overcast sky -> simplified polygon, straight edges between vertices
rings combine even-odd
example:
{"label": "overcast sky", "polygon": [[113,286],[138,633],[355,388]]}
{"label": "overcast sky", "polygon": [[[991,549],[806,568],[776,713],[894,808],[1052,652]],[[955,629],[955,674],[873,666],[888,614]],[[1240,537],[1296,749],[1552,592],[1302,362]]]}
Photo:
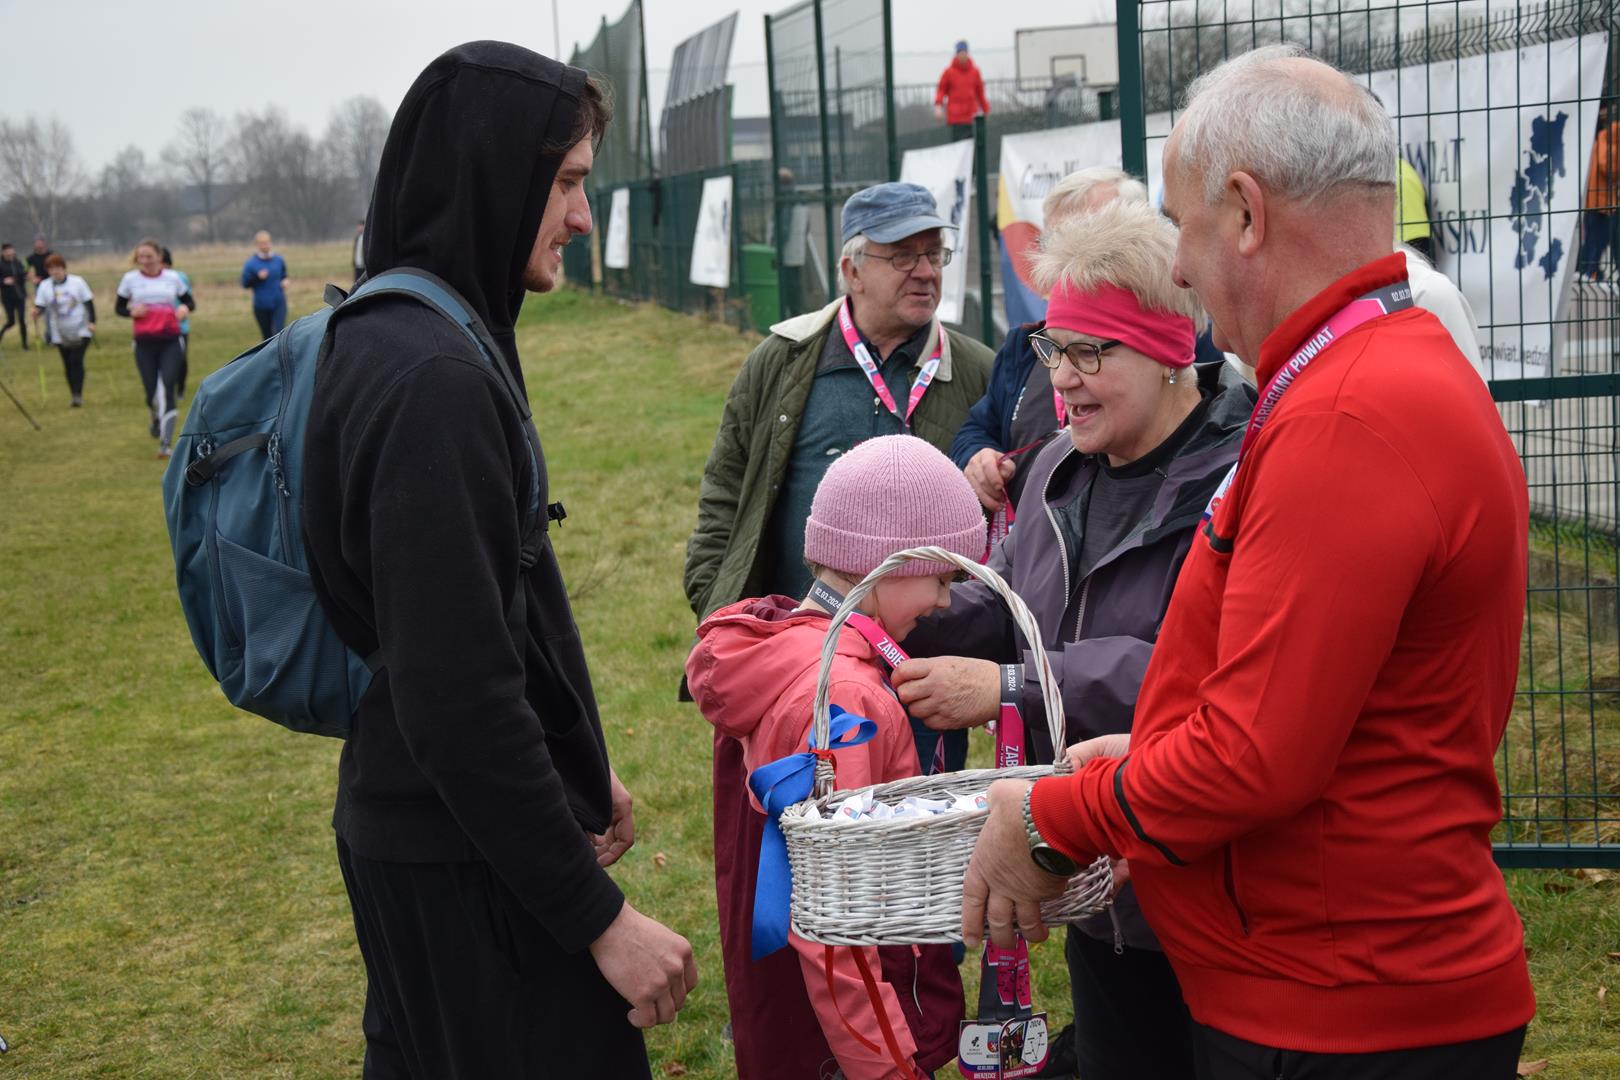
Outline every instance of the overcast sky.
{"label": "overcast sky", "polygon": [[[354,94],[373,94],[392,111],[420,69],[443,50],[466,40],[504,38],[549,54],[556,50],[552,0],[279,0],[266,4],[204,0],[190,4],[143,7],[121,0],[80,0],[70,5],[0,0],[0,118],[57,115],[69,126],[86,171],[94,173],[121,148],[132,143],[154,157],[172,136],[181,111],[200,104],[226,115],[274,104],[317,137],[324,131],[332,105]],[[969,40],[988,76],[1011,74],[1014,29],[1112,21],[1113,0],[892,0],[898,82],[926,81],[941,69],[958,37]],[[735,10],[741,13],[732,57],[737,115],[765,114],[763,15],[788,8],[787,0],[646,0],[647,57],[655,127],[671,56],[679,41]],[[629,0],[561,0],[558,7],[562,58],[592,40],[604,15],[616,21]]]}

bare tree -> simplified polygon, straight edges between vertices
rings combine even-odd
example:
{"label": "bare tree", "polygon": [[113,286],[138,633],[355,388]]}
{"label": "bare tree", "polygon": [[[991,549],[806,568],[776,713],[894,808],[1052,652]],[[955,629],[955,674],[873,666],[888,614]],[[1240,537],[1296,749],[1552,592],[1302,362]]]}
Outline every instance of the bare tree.
{"label": "bare tree", "polygon": [[382,151],[391,122],[390,113],[375,97],[359,95],[347,99],[333,110],[325,138],[327,148],[335,167],[351,186],[352,202],[348,208],[363,217],[369,205],[371,190]]}
{"label": "bare tree", "polygon": [[0,119],[0,191],[21,199],[36,231],[49,237],[56,234],[63,205],[83,184],[70,132],[55,116],[42,124],[33,116],[20,123]]}
{"label": "bare tree", "polygon": [[225,204],[225,188],[232,176],[231,136],[225,121],[210,109],[195,106],[182,114],[176,138],[164,149],[163,158],[180,178],[197,189],[201,197],[209,242],[216,242],[216,216]]}
{"label": "bare tree", "polygon": [[331,237],[340,221],[340,180],[325,146],[314,141],[307,133],[294,128],[282,112],[270,107],[260,114],[246,113],[237,116],[236,144],[243,196],[256,216],[254,225],[301,238],[316,239]]}
{"label": "bare tree", "polygon": [[102,170],[93,189],[98,235],[120,246],[126,246],[143,236],[156,236],[171,242],[179,209],[174,191],[137,146],[124,147]]}

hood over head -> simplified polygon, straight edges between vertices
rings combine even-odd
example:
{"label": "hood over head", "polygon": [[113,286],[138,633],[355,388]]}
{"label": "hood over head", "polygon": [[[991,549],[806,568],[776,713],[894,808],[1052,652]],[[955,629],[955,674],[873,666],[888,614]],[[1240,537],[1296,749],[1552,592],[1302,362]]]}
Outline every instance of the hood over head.
{"label": "hood over head", "polygon": [[575,126],[587,73],[513,44],[483,40],[461,45],[439,56],[417,77],[398,108],[382,153],[364,233],[364,264],[374,272],[408,266],[432,272],[455,288],[482,319],[520,380],[513,328],[524,299],[524,273],[554,181]]}

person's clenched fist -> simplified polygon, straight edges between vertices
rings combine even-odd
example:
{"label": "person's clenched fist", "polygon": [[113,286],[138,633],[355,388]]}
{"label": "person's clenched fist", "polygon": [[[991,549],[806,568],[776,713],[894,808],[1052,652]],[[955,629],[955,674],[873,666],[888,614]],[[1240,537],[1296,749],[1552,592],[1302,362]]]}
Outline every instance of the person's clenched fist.
{"label": "person's clenched fist", "polygon": [[594,961],[611,986],[632,1006],[627,1016],[633,1027],[642,1028],[672,1022],[699,978],[691,946],[685,938],[636,910],[627,902],[605,932],[590,947]]}

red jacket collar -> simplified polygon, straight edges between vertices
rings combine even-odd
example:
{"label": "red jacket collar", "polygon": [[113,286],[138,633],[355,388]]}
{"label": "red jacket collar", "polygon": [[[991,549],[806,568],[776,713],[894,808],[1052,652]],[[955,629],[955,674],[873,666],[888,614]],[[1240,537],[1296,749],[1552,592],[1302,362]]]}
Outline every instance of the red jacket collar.
{"label": "red jacket collar", "polygon": [[1263,388],[1299,346],[1331,317],[1352,300],[1373,290],[1408,279],[1404,254],[1396,252],[1360,267],[1321,291],[1286,317],[1262,342],[1256,376],[1258,385]]}

